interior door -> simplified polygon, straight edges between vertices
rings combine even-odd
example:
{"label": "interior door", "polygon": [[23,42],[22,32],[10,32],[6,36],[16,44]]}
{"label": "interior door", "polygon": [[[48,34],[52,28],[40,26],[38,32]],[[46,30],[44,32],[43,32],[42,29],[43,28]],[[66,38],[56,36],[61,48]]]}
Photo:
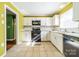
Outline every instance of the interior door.
{"label": "interior door", "polygon": [[13,16],[8,14],[7,15],[6,19],[7,17],[7,24],[6,22],[7,26],[6,25],[7,29],[7,40],[10,41],[13,39],[14,39],[14,25],[13,21],[14,23]]}

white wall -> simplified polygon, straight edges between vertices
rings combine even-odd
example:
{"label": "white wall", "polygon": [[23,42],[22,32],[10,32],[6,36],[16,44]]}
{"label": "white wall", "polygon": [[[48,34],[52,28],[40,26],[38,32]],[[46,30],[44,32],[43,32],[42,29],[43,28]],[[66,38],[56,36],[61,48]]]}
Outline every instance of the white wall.
{"label": "white wall", "polygon": [[74,28],[78,27],[78,22],[73,21],[72,17],[73,19],[73,9],[71,7],[71,9],[64,13],[65,14],[60,15],[60,28]]}
{"label": "white wall", "polygon": [[[31,25],[32,25],[32,20],[40,20],[41,22],[41,26],[52,26],[52,20],[51,19],[53,18],[49,17],[24,17],[24,25],[28,25],[26,26]],[[51,27],[42,27],[41,30],[41,35],[42,41],[49,41],[46,39],[46,35],[50,32],[48,31],[51,30]],[[24,34],[24,41],[29,41],[31,38],[31,30],[29,29],[30,30],[25,33]],[[27,28],[26,27],[26,29],[27,29]],[[30,34],[29,35],[29,33],[30,33]]]}

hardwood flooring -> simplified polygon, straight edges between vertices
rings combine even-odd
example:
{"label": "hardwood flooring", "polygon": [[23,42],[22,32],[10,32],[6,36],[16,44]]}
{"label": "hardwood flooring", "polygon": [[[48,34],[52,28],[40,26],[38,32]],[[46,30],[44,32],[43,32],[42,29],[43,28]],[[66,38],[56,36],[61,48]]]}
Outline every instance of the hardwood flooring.
{"label": "hardwood flooring", "polygon": [[63,57],[63,55],[53,46],[51,42],[40,42],[40,44],[36,44],[33,46],[29,46],[28,47],[27,42],[23,42],[22,44],[16,45],[7,51],[7,53],[5,57]]}

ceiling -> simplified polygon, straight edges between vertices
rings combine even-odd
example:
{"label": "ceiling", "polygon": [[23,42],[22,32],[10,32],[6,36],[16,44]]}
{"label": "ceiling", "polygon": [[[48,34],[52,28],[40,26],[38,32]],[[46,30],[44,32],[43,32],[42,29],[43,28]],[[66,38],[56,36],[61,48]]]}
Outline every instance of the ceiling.
{"label": "ceiling", "polygon": [[26,16],[47,16],[52,14],[56,11],[59,10],[60,6],[66,4],[64,1],[64,3],[62,2],[13,2],[14,5],[18,8],[19,8],[22,13]]}

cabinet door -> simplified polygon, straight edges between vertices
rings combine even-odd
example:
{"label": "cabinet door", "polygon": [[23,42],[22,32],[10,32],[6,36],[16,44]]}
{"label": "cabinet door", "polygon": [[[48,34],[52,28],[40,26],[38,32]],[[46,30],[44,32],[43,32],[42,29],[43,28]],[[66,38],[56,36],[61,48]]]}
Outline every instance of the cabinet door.
{"label": "cabinet door", "polygon": [[53,44],[52,39],[53,41],[53,36],[52,31],[50,34],[51,38],[50,36],[50,40]]}
{"label": "cabinet door", "polygon": [[24,19],[24,23],[23,24],[27,26],[32,25],[32,18],[29,18],[25,17]]}
{"label": "cabinet door", "polygon": [[41,34],[41,41],[48,41],[48,37],[46,36],[48,36],[47,31],[43,31],[42,29]]}
{"label": "cabinet door", "polygon": [[59,52],[63,53],[63,35],[58,33],[57,36],[57,48],[61,51]]}
{"label": "cabinet door", "polygon": [[53,19],[53,26],[59,26],[60,24],[60,19],[59,15],[55,15]]}
{"label": "cabinet door", "polygon": [[28,23],[28,25],[32,25],[32,18],[29,18]]}
{"label": "cabinet door", "polygon": [[54,35],[54,44],[57,48],[57,33],[52,34]]}
{"label": "cabinet door", "polygon": [[79,2],[74,2],[73,5],[73,20],[75,21],[79,21]]}
{"label": "cabinet door", "polygon": [[51,41],[55,46],[56,42],[55,37],[55,33],[53,32],[51,32]]}
{"label": "cabinet door", "polygon": [[42,18],[41,22],[41,26],[46,26],[46,18]]}
{"label": "cabinet door", "polygon": [[50,39],[50,32],[48,30],[47,36],[46,37],[48,42]]}

